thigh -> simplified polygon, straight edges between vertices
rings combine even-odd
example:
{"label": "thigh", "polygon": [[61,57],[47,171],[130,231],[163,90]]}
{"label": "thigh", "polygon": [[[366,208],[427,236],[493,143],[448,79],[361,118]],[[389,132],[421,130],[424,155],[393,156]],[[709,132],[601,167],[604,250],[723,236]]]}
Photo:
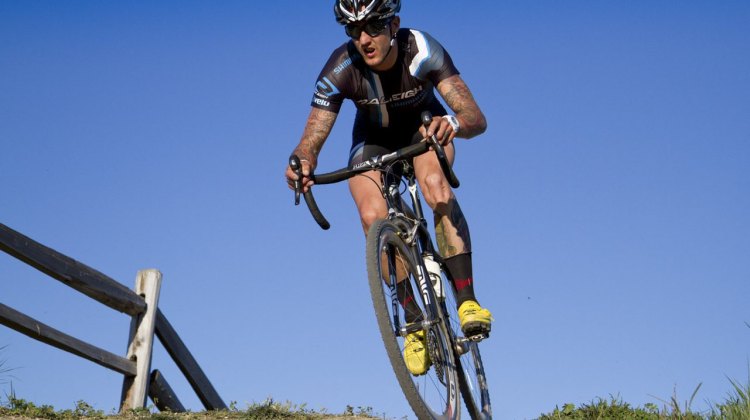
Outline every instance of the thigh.
{"label": "thigh", "polygon": [[387,216],[387,209],[385,200],[382,195],[381,190],[382,183],[380,173],[376,171],[369,171],[349,179],[349,188],[354,201],[357,208],[366,234],[372,223]]}

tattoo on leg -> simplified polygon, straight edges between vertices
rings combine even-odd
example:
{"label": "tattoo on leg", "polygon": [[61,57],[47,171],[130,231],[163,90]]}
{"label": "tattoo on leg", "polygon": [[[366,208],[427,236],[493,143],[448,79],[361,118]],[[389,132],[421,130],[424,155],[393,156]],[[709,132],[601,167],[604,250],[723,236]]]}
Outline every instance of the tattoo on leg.
{"label": "tattoo on leg", "polygon": [[435,223],[436,240],[440,251],[443,257],[446,258],[460,254],[471,252],[471,243],[468,224],[455,197],[447,205],[447,214],[434,213]]}
{"label": "tattoo on leg", "polygon": [[437,245],[441,255],[445,258],[449,255],[455,255],[455,249],[449,248],[448,243],[446,238],[445,227],[443,221],[443,217],[435,214],[435,228]]}

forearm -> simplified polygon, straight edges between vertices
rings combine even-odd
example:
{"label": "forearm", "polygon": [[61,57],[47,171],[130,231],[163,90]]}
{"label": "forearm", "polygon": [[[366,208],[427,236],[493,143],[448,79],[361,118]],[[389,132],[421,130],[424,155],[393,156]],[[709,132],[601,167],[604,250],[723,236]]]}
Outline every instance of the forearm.
{"label": "forearm", "polygon": [[316,166],[317,158],[324,143],[329,135],[337,116],[336,113],[316,108],[312,108],[303,132],[300,142],[294,150],[294,152],[300,159],[309,161],[311,165]]}
{"label": "forearm", "polygon": [[442,81],[438,84],[438,90],[445,101],[454,113],[459,122],[460,129],[457,137],[470,138],[481,134],[487,129],[487,123],[485,118],[468,87],[459,75],[454,75]]}

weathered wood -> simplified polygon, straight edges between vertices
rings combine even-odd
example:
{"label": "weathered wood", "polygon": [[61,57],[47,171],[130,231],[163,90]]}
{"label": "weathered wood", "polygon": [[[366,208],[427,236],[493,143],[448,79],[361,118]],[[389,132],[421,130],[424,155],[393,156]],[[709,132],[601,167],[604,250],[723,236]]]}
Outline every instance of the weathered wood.
{"label": "weathered wood", "polygon": [[128,349],[128,359],[136,361],[136,376],[126,376],[123,383],[123,389],[121,411],[131,409],[144,408],[146,403],[149,375],[151,368],[151,360],[158,304],[162,275],[158,270],[143,270],[138,273],[136,280],[136,293],[144,297],[147,307],[145,312],[134,317],[131,324],[130,341]]}
{"label": "weathered wood", "polygon": [[176,396],[173,390],[159,370],[154,370],[151,374],[149,388],[149,396],[157,408],[162,412],[168,411],[173,412],[186,412],[186,409]]}
{"label": "weathered wood", "polygon": [[29,337],[96,363],[107,368],[126,375],[136,375],[136,364],[132,361],[121,357],[65,334],[38,321],[5,305],[0,304],[0,323]]}
{"label": "weathered wood", "polygon": [[0,223],[0,250],[5,252],[74,289],[112,308],[133,316],[145,311],[146,305],[142,298],[126,287],[102,273],[39,243]]}
{"label": "weathered wood", "polygon": [[[5,225],[0,223],[0,251],[5,252],[68,286],[109,307],[132,316],[128,358],[123,358],[84,342],[54,329],[0,303],[0,323],[42,342],[79,356],[125,375],[121,404],[121,410],[145,407],[149,384],[149,374],[153,345],[153,336],[155,332],[206,408],[210,410],[223,409],[227,407],[187,348],[157,306],[162,275],[156,270],[140,271],[136,282],[137,294],[130,290],[113,279],[94,269],[37,242]],[[151,381],[155,387],[162,387],[173,397],[173,393],[166,382],[161,383],[158,374]],[[172,404],[182,406],[175,397]]]}
{"label": "weathered wood", "polygon": [[184,343],[161,311],[157,308],[156,334],[168,353],[170,355],[186,378],[207,410],[214,410],[227,409],[226,405],[217,392]]}

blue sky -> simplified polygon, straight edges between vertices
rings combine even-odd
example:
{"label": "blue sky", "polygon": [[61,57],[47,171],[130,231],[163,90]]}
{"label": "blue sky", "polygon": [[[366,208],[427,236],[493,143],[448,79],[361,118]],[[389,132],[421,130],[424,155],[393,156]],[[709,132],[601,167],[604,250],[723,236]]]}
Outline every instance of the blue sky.
{"label": "blue sky", "polygon": [[[495,413],[499,418],[528,419],[568,402],[579,404],[616,394],[635,406],[676,396],[683,401],[701,384],[693,409],[722,401],[731,389],[728,378],[746,380],[750,361],[750,217],[750,4],[743,1],[482,1],[456,7],[456,1],[404,2],[401,25],[425,30],[440,40],[452,56],[489,120],[487,134],[469,141],[459,140],[456,171],[463,184],[457,192],[472,229],[477,292],[496,317],[492,339],[482,343]],[[324,233],[302,207],[295,207],[283,179],[284,162],[301,135],[316,77],[331,51],[346,39],[333,19],[330,2],[182,2],[1,1],[0,10],[0,222],[132,286],[138,269],[157,267],[164,275],[160,306],[225,400],[241,407],[270,398],[341,413],[348,404],[399,418],[411,413],[398,388],[379,339],[366,284],[363,236],[345,184],[317,188],[318,202],[334,227]],[[122,376],[0,327],[0,360],[14,368],[13,389],[21,397],[63,409],[82,399],[107,412],[118,406]],[[2,253],[0,302],[115,353],[125,354],[129,320]],[[354,107],[347,103],[320,158],[321,171],[345,165]],[[158,343],[153,368],[160,368],[188,408],[202,407]]]}

